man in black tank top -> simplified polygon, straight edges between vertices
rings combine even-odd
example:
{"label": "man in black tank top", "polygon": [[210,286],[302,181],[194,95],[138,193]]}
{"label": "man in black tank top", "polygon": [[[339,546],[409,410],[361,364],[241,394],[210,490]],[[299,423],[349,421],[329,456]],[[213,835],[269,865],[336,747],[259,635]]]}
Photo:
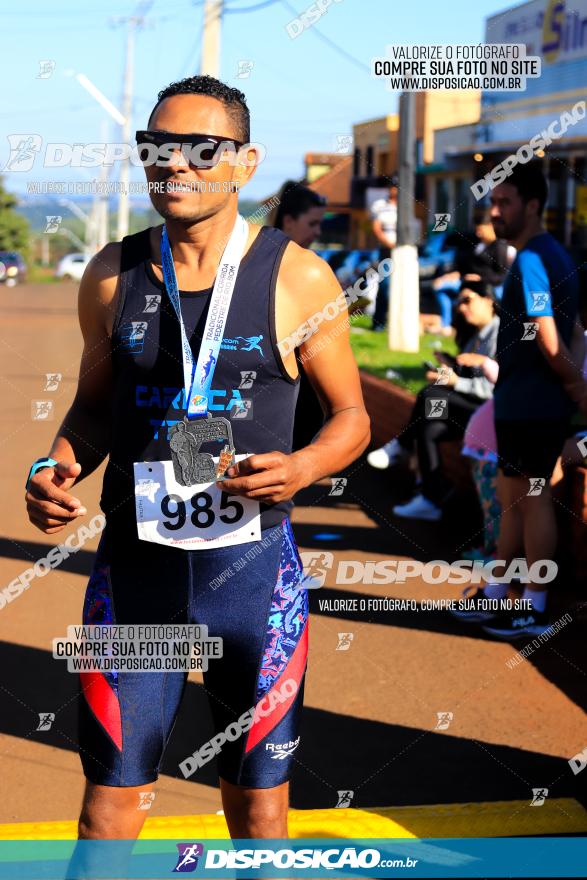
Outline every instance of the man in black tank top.
{"label": "man in black tank top", "polygon": [[[153,204],[166,224],[107,245],[90,263],[80,285],[79,314],[84,345],[76,396],[48,454],[30,469],[26,498],[30,520],[48,535],[88,512],[70,490],[108,457],[101,502],[107,521],[85,597],[83,623],[107,627],[201,625],[222,649],[203,672],[216,733],[207,743],[192,724],[193,738],[178,769],[186,779],[216,756],[225,815],[233,838],[276,838],[287,837],[288,782],[294,762],[304,763],[299,734],[308,634],[308,604],[302,569],[288,517],[295,492],[328,475],[338,473],[361,454],[369,440],[369,424],[349,343],[345,297],[326,262],[290,241],[278,230],[250,226],[238,218],[237,190],[252,177],[261,151],[250,143],[248,111],[243,94],[209,77],[193,77],[162,90],[144,132],[136,133]],[[80,674],[80,752],[87,783],[78,832],[83,839],[136,838],[146,817],[138,798],[154,786],[188,675],[164,665],[138,673],[100,667]],[[292,453],[292,431],[298,384],[296,352],[304,357],[306,374],[329,413],[324,426],[312,444]]]}

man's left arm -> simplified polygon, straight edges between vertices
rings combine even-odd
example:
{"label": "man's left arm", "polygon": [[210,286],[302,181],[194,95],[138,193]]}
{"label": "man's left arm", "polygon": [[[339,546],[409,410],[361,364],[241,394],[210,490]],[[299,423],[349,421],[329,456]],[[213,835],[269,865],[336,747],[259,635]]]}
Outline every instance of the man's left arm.
{"label": "man's left arm", "polygon": [[587,385],[568,347],[559,333],[554,316],[554,309],[549,279],[545,267],[537,254],[523,251],[518,256],[527,316],[537,325],[536,340],[541,352],[552,370],[556,373],[569,396],[584,410],[587,405]]}
{"label": "man's left arm", "polygon": [[270,503],[288,500],[299,490],[330,474],[339,473],[364,451],[370,439],[370,421],[364,405],[358,369],[350,344],[348,313],[345,297],[333,272],[323,260],[311,252],[289,245],[283,260],[278,283],[278,305],[280,301],[279,284],[286,293],[281,299],[294,303],[287,326],[289,344],[280,345],[286,366],[292,369],[293,349],[297,347],[304,370],[321,403],[326,416],[326,422],[310,445],[290,454],[275,452],[252,455],[227,472],[236,476],[219,484],[225,491]]}
{"label": "man's left arm", "polygon": [[566,392],[581,409],[583,413],[587,412],[587,384],[583,378],[582,371],[577,365],[569,349],[561,337],[553,316],[536,316],[534,320],[538,326],[536,337],[540,350],[551,368],[558,376]]}

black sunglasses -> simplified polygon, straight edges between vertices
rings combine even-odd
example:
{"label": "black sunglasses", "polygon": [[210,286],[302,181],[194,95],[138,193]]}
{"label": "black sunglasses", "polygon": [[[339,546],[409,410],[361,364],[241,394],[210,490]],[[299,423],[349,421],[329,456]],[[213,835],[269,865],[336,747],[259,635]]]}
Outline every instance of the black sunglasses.
{"label": "black sunglasses", "polygon": [[[189,149],[188,160],[191,165],[202,168],[216,167],[224,150],[231,147],[238,151],[243,146],[243,142],[231,138],[195,133],[182,134],[159,130],[138,130],[135,135],[140,160],[145,163],[149,158],[153,161],[149,147],[154,146],[158,150],[164,146],[173,146],[184,150]],[[193,155],[194,150],[198,151],[197,159]],[[210,151],[209,157],[205,157],[204,153]],[[169,155],[162,158],[169,160]],[[223,150],[218,149],[222,144]]]}

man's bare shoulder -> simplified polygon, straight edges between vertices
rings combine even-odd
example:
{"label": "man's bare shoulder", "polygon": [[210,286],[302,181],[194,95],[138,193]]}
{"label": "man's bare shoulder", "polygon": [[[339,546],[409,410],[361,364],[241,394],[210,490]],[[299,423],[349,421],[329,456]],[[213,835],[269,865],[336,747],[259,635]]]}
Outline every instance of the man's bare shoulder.
{"label": "man's bare shoulder", "polygon": [[279,273],[279,282],[288,293],[297,298],[303,300],[307,299],[313,303],[327,301],[340,292],[340,285],[334,273],[326,261],[313,251],[302,247],[291,241],[285,249]]}
{"label": "man's bare shoulder", "polygon": [[78,299],[78,311],[82,329],[89,329],[100,326],[110,335],[113,325],[119,291],[119,285],[121,261],[121,242],[113,242],[108,244],[92,257],[85,270],[80,285]]}
{"label": "man's bare shoulder", "polygon": [[92,287],[95,293],[99,290],[102,298],[114,297],[120,275],[122,242],[111,242],[94,255],[86,267],[82,281],[82,287]]}

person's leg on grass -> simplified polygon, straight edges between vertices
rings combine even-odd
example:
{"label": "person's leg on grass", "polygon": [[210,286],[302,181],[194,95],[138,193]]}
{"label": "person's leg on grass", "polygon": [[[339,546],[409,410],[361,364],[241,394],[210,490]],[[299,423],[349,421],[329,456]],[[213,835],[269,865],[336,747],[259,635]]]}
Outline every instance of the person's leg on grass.
{"label": "person's leg on grass", "polygon": [[[471,471],[477,494],[483,518],[483,536],[482,549],[478,551],[472,551],[480,557],[490,557],[495,555],[499,533],[501,506],[497,497],[497,466],[495,462],[488,460],[474,459],[471,463]],[[465,558],[477,558],[476,556],[470,555]]]}
{"label": "person's leg on grass", "polygon": [[450,327],[452,322],[453,300],[445,288],[439,290],[435,290],[435,297],[437,305],[440,308],[441,324],[443,328]]}
{"label": "person's leg on grass", "polygon": [[[408,426],[415,437],[419,468],[421,476],[421,492],[405,505],[397,505],[392,509],[396,515],[411,518],[438,520],[442,514],[441,508],[451,488],[451,484],[443,472],[439,448],[439,443],[444,440],[457,439],[463,436],[467,422],[479,403],[456,392],[448,392],[445,386],[431,385],[421,391]],[[446,400],[445,416],[441,418],[431,418],[426,406],[426,400],[438,401]]]}
{"label": "person's leg on grass", "polygon": [[389,291],[390,287],[388,275],[380,280],[376,296],[376,302],[372,320],[372,325],[371,330],[379,332],[385,330],[388,318],[389,304]]}
{"label": "person's leg on grass", "polygon": [[492,461],[480,462],[480,474],[479,489],[484,521],[484,551],[486,556],[493,556],[496,552],[500,531],[501,507],[497,493],[497,464]]}

